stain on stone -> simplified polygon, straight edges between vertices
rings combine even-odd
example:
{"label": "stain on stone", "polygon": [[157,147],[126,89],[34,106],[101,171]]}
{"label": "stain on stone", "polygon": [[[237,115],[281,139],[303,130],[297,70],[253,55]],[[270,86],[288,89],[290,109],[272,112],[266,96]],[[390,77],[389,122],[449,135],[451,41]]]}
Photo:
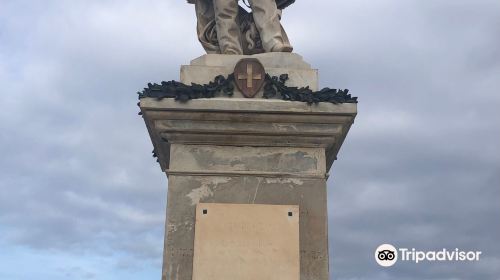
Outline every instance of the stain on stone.
{"label": "stain on stone", "polygon": [[230,179],[229,178],[219,177],[212,177],[210,178],[204,178],[200,180],[201,186],[190,191],[186,196],[190,198],[191,202],[192,207],[193,206],[199,203],[202,199],[213,196],[214,194],[214,189],[216,189],[219,184],[227,183]]}
{"label": "stain on stone", "polygon": [[167,232],[170,232],[168,233],[172,232],[172,233],[176,231],[177,231],[177,227],[176,224],[172,223],[169,223],[167,226]]}
{"label": "stain on stone", "polygon": [[195,205],[199,203],[202,198],[208,197],[213,195],[213,191],[206,185],[202,185],[201,187],[194,189],[188,194],[187,195],[191,200],[191,205]]}
{"label": "stain on stone", "polygon": [[234,160],[233,160],[229,162],[229,165],[232,167],[237,167],[244,168],[245,165],[244,165],[243,161],[242,161],[238,159]]}
{"label": "stain on stone", "polygon": [[191,231],[195,228],[194,227],[192,219],[187,219],[189,220],[185,220],[183,225],[185,229],[185,230],[190,231]]}
{"label": "stain on stone", "polygon": [[233,154],[229,151],[220,154],[214,152],[213,148],[208,147],[198,148],[192,148],[191,152],[199,168],[211,170],[215,167],[231,166],[231,170],[248,171],[253,171],[264,170],[272,172],[303,172],[309,170],[317,170],[318,166],[318,158],[305,152],[301,151],[286,153],[275,151],[261,151],[257,152],[251,147],[236,149]]}
{"label": "stain on stone", "polygon": [[266,183],[271,184],[290,184],[298,186],[300,186],[304,184],[304,182],[302,179],[296,178],[266,178]]}

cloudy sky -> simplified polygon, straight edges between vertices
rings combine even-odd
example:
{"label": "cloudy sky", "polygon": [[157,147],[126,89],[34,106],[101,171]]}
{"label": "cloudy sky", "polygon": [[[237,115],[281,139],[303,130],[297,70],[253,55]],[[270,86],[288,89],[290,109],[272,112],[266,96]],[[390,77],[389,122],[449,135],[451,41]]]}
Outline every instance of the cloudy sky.
{"label": "cloudy sky", "polygon": [[[329,183],[330,268],[332,279],[352,280],[371,279],[500,279],[500,2],[496,0],[300,0],[284,12],[283,23],[297,52],[320,71],[321,85],[350,89],[360,100],[358,117],[331,172]],[[203,50],[196,40],[193,6],[174,0],[109,1],[103,0],[42,1],[0,0],[0,268],[0,280],[49,279],[160,279],[167,180],[151,155],[152,146],[141,118],[137,116],[136,94],[146,83],[179,78],[179,66],[202,54]],[[481,261],[474,263],[397,264],[389,269],[378,267],[373,258],[374,248],[387,242],[397,246],[430,250],[445,248],[483,251]]]}

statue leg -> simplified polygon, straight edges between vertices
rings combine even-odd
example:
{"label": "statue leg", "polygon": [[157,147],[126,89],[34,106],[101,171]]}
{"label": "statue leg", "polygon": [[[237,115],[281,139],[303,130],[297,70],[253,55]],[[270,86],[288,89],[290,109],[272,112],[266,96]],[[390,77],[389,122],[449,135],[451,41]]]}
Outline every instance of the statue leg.
{"label": "statue leg", "polygon": [[235,54],[239,55],[243,53],[241,42],[241,35],[239,26],[237,22],[237,18],[239,10],[238,1],[236,0],[213,0],[214,6],[216,27],[217,31],[217,36],[222,54]]}
{"label": "statue leg", "polygon": [[196,14],[197,18],[197,27],[198,39],[204,48],[207,53],[221,53],[217,37],[217,34],[215,24],[215,17],[214,6],[212,1],[202,0],[196,0],[195,5]]}
{"label": "statue leg", "polygon": [[280,10],[278,10],[275,0],[250,0],[250,2],[253,14],[254,20],[261,37],[263,49],[267,52],[291,52],[293,49],[289,42],[287,37],[280,23]]}

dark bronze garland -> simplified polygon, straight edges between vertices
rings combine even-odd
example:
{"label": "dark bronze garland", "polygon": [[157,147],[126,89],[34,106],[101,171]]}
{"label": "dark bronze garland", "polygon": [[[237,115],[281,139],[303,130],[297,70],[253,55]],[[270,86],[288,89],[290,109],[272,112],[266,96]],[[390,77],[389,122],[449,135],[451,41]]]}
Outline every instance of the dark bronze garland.
{"label": "dark bronze garland", "polygon": [[288,74],[282,74],[279,78],[274,76],[272,77],[266,73],[263,98],[272,98],[279,94],[280,94],[281,99],[289,101],[298,101],[310,104],[322,102],[328,102],[336,104],[345,103],[357,103],[357,97],[352,97],[349,93],[348,89],[341,90],[325,88],[319,91],[313,91],[308,87],[296,88],[298,87],[287,87],[285,84],[288,79]]}
{"label": "dark bronze garland", "polygon": [[[164,98],[173,98],[178,101],[185,102],[192,99],[207,98],[212,98],[219,95],[232,96],[234,91],[234,73],[226,78],[220,75],[215,77],[214,81],[204,85],[195,84],[189,85],[174,81],[164,82],[160,84],[149,84],[142,92],[138,92],[139,99],[148,97],[151,98],[156,98],[160,100]],[[286,86],[285,84],[288,79],[288,75],[284,74],[279,77],[273,76],[266,74],[265,79],[263,98],[272,98],[278,96],[284,100],[305,102],[309,104],[323,102],[327,102],[336,104],[345,103],[357,103],[357,97],[352,97],[349,93],[348,89],[341,90],[326,88],[319,91],[313,91],[308,87],[299,88]]]}
{"label": "dark bronze garland", "polygon": [[194,84],[189,86],[179,82],[175,81],[162,82],[161,84],[153,84],[149,83],[147,88],[144,88],[143,92],[138,92],[139,99],[148,97],[152,98],[156,98],[160,100],[164,98],[174,98],[179,101],[184,102],[192,99],[207,98],[212,98],[221,93],[227,96],[232,96],[234,89],[234,75],[232,74],[226,78],[220,75],[215,77],[214,81],[204,85]]}

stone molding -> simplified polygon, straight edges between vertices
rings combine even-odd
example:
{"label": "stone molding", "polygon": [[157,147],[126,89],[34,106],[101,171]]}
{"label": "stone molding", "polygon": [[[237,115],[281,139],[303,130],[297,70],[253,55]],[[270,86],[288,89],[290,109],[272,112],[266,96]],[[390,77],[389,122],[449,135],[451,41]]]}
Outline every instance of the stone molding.
{"label": "stone molding", "polygon": [[181,103],[171,99],[158,100],[154,98],[142,98],[139,104],[154,146],[155,153],[163,171],[170,171],[170,149],[171,144],[196,145],[270,147],[322,148],[325,152],[326,164],[325,174],[329,170],[353,122],[357,112],[357,105],[353,103],[338,104],[322,103],[310,105],[302,102],[294,102],[270,99],[217,98],[192,100],[186,103]]}

